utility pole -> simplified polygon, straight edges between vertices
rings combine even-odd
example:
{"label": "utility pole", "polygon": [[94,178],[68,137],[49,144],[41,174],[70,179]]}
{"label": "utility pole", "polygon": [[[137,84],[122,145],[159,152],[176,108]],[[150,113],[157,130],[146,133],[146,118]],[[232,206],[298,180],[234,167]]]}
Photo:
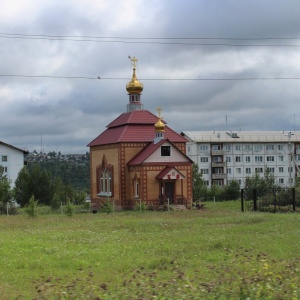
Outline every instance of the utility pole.
{"label": "utility pole", "polygon": [[287,132],[289,133],[285,135],[287,135],[289,139],[288,146],[288,151],[289,155],[288,153],[289,163],[289,185],[290,189],[292,187],[291,178],[291,164],[292,156],[291,145],[290,140],[292,136],[293,135],[295,135],[291,132]]}

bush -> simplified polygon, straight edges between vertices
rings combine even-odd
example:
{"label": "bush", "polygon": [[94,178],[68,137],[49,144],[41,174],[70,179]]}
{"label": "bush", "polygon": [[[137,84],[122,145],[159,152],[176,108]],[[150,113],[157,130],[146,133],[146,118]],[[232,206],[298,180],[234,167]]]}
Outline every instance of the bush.
{"label": "bush", "polygon": [[75,210],[74,205],[70,202],[69,198],[65,207],[64,206],[64,211],[66,215],[71,217],[72,216],[73,216]]}
{"label": "bush", "polygon": [[29,200],[29,202],[25,210],[25,211],[29,216],[33,218],[36,217],[37,217],[37,211],[38,201],[36,200],[35,199],[33,195]]}

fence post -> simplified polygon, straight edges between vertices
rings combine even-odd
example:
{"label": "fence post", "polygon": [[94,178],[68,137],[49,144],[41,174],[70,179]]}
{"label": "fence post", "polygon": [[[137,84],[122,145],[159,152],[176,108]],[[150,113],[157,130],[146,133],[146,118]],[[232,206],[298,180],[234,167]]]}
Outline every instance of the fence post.
{"label": "fence post", "polygon": [[255,189],[253,189],[253,210],[256,211],[257,211],[257,190]]}
{"label": "fence post", "polygon": [[277,197],[277,192],[274,188],[273,190],[274,200],[274,213],[278,212],[277,211],[277,202],[276,195]]}
{"label": "fence post", "polygon": [[292,188],[292,203],[294,213],[296,210],[296,203],[295,192],[295,188]]}
{"label": "fence post", "polygon": [[244,212],[244,189],[241,189],[241,211]]}

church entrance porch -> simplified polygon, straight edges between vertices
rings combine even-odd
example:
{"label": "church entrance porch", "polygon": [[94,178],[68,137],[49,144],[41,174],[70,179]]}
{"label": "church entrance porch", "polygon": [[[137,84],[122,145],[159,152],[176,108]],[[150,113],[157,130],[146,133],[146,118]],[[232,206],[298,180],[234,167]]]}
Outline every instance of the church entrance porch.
{"label": "church entrance porch", "polygon": [[174,204],[175,187],[175,182],[173,181],[167,181],[163,183],[164,190],[164,194],[168,201],[169,198],[169,204]]}

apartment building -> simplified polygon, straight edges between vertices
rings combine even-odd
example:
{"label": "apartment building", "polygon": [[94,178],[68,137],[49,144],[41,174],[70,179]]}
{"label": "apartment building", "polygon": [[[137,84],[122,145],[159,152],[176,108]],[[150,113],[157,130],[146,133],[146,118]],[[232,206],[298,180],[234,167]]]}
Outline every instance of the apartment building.
{"label": "apartment building", "polygon": [[237,180],[243,188],[246,177],[250,177],[257,172],[263,177],[266,167],[274,176],[275,182],[282,186],[294,186],[296,175],[300,175],[298,165],[300,166],[300,132],[259,131],[240,131],[236,132],[222,131],[185,131],[180,134],[189,140],[186,151],[187,155],[198,165],[206,184],[210,186],[214,184],[221,185],[226,185],[233,179]]}
{"label": "apartment building", "polygon": [[14,187],[15,181],[17,178],[19,172],[22,168],[24,165],[25,161],[24,157],[28,152],[26,151],[6,143],[0,141],[0,165],[3,169],[4,174],[11,182],[11,187]]}

